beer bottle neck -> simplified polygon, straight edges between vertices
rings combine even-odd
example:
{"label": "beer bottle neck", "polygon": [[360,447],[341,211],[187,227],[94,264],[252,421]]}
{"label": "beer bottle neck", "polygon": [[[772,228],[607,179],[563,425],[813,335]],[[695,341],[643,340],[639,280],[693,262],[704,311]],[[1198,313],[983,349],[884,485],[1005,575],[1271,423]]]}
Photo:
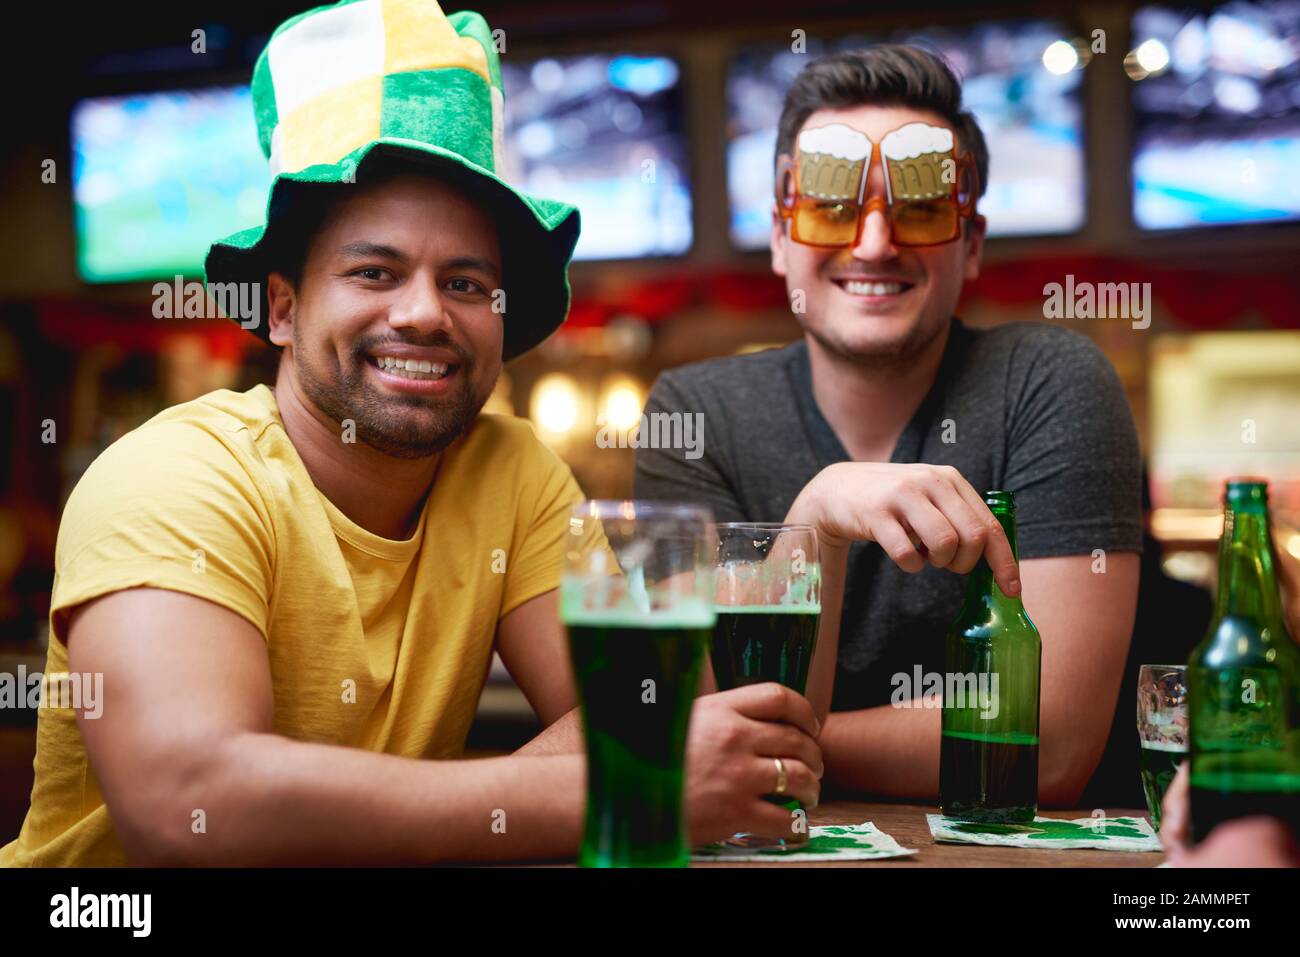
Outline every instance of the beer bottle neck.
{"label": "beer bottle neck", "polygon": [[1253,621],[1262,627],[1277,628],[1281,623],[1281,610],[1278,583],[1274,568],[1267,502],[1257,501],[1235,503],[1230,501],[1225,510],[1223,535],[1220,542],[1218,588],[1216,598],[1215,619],[1238,617]]}
{"label": "beer bottle neck", "polygon": [[[1005,607],[1021,607],[1021,598],[1007,596],[997,587],[991,568],[982,556],[969,578],[966,598],[967,602],[976,601],[986,604],[995,602]],[[990,505],[990,509],[1004,530],[1014,556],[1018,560],[1015,511],[1014,505]]]}

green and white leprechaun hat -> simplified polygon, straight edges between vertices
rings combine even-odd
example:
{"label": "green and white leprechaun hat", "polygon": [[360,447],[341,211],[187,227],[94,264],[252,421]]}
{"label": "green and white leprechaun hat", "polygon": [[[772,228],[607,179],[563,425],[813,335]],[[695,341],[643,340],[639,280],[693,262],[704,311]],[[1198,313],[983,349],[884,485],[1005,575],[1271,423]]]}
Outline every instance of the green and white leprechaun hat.
{"label": "green and white leprechaun hat", "polygon": [[[504,103],[498,57],[488,25],[479,14],[466,11],[445,16],[435,0],[342,0],[295,16],[278,27],[253,68],[252,94],[260,143],[273,172],[265,223],[228,236],[210,246],[204,267],[207,284],[257,283],[261,302],[278,220],[298,197],[365,181],[367,168],[379,157],[427,166],[483,203],[497,223],[502,247],[505,299],[503,358],[512,359],[545,339],[561,325],[569,309],[568,265],[580,230],[579,212],[569,204],[525,195],[500,178]],[[261,320],[251,329],[265,341],[269,325]]]}

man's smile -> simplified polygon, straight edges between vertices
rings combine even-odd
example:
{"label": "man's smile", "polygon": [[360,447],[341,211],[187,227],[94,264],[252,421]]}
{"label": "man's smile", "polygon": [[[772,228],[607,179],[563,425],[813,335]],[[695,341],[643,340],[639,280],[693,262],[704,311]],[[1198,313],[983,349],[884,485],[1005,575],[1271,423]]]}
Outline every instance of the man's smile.
{"label": "man's smile", "polygon": [[832,277],[831,281],[843,292],[854,300],[863,304],[876,305],[891,305],[897,302],[910,291],[915,288],[915,284],[895,277],[875,276],[846,276],[842,277]]}
{"label": "man's smile", "polygon": [[442,379],[455,367],[443,362],[432,362],[428,360],[402,359],[389,356],[383,356],[371,360],[377,367],[383,371],[414,380]]}
{"label": "man's smile", "polygon": [[446,393],[463,367],[461,357],[451,349],[435,347],[420,347],[403,344],[392,344],[377,347],[365,355],[367,363],[375,372],[376,377],[384,386],[406,393],[436,395]]}

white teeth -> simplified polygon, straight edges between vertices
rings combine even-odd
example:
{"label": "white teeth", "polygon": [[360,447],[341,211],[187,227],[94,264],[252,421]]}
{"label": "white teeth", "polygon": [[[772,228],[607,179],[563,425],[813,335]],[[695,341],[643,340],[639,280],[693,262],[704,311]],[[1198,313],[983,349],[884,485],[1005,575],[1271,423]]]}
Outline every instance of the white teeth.
{"label": "white teeth", "polygon": [[846,280],[843,287],[852,295],[867,295],[874,296],[893,295],[901,293],[903,286],[901,282],[873,282]]}
{"label": "white teeth", "polygon": [[406,378],[417,379],[436,379],[444,377],[448,373],[449,366],[445,363],[437,363],[426,360],[403,359],[394,357],[385,356],[374,359],[375,364],[384,371]]}

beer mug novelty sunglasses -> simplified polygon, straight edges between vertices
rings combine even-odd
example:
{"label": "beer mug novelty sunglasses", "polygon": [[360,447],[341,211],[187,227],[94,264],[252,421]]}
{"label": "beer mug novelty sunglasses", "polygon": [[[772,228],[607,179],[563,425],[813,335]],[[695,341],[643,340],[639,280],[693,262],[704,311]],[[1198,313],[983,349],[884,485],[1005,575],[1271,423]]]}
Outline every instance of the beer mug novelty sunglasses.
{"label": "beer mug novelty sunglasses", "polygon": [[[979,177],[972,153],[954,156],[954,134],[948,129],[914,121],[887,133],[878,145],[860,131],[841,123],[805,130],[798,136],[794,158],[783,154],[778,161],[776,183],[776,207],[783,220],[790,222],[790,237],[801,244],[824,247],[849,247],[858,244],[867,213],[878,207],[890,223],[892,244],[914,248],[951,242],[960,236],[962,220],[974,216]],[[886,198],[873,197],[864,204],[863,195],[877,152],[884,167]]]}

